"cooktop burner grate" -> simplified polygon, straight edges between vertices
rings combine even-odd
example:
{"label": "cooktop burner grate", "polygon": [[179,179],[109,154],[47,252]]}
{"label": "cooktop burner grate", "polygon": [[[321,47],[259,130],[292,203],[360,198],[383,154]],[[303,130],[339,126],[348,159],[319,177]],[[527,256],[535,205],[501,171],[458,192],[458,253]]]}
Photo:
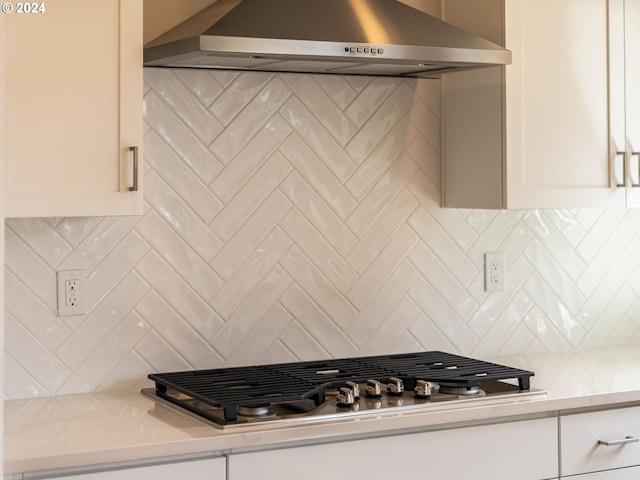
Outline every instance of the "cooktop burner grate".
{"label": "cooktop burner grate", "polygon": [[519,390],[529,390],[532,372],[437,351],[417,353],[292,363],[151,374],[149,378],[155,382],[157,395],[184,408],[199,413],[200,408],[194,407],[194,403],[202,402],[212,407],[223,409],[224,421],[232,422],[237,420],[239,406],[249,408],[309,400],[317,406],[324,402],[327,388],[343,386],[348,381],[362,383],[372,379],[382,382],[392,377],[400,377],[411,390],[417,380],[424,380],[451,387],[475,388],[486,381],[517,380]]}

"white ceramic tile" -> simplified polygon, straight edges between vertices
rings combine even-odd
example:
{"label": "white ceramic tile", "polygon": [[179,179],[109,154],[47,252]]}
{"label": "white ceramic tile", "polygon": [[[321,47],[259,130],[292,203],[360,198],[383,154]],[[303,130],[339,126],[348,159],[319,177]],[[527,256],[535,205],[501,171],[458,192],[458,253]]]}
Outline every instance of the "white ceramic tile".
{"label": "white ceramic tile", "polygon": [[344,76],[336,75],[316,75],[315,80],[327,93],[340,108],[344,110],[356,98],[357,93]]}
{"label": "white ceramic tile", "polygon": [[256,365],[261,364],[261,360],[267,357],[272,357],[275,361],[275,356],[268,354],[272,346],[277,343],[284,330],[292,323],[293,317],[279,304],[274,304],[252,331],[251,330],[241,343],[229,357],[228,362],[229,365]]}
{"label": "white ceramic tile", "polygon": [[471,351],[478,341],[478,339],[468,327],[453,310],[437,293],[432,286],[422,279],[418,279],[409,292],[411,297],[426,315],[446,338],[450,342],[454,345],[457,351],[462,352]]}
{"label": "white ceramic tile", "polygon": [[170,108],[153,90],[145,96],[143,109],[146,122],[189,167],[206,183],[210,182],[221,169],[221,165],[216,158],[198,138],[177,116]]}
{"label": "white ceramic tile", "polygon": [[409,262],[404,261],[389,277],[383,286],[368,304],[361,310],[359,315],[355,322],[346,330],[347,335],[359,346],[363,345],[375,335],[378,329],[382,325],[389,320],[387,316],[399,301],[404,297],[414,284],[419,275]]}
{"label": "white ceramic tile", "polygon": [[376,184],[362,200],[347,219],[347,223],[352,230],[358,235],[362,235],[375,221],[386,204],[394,198],[410,180],[417,169],[415,162],[407,155],[403,154],[397,160],[378,181]]}
{"label": "white ceramic tile", "polygon": [[213,339],[213,343],[224,358],[229,358],[242,342],[262,320],[268,310],[275,304],[291,283],[291,279],[281,267],[277,266],[269,274],[264,277],[251,294],[240,306],[232,317],[228,319]]}
{"label": "white ceramic tile", "polygon": [[244,187],[224,207],[210,224],[212,228],[223,241],[228,241],[260,206],[287,175],[291,171],[291,167],[280,153],[276,152],[266,161],[246,183]]}
{"label": "white ceramic tile", "polygon": [[187,282],[175,274],[168,264],[161,259],[158,254],[152,253],[144,258],[136,267],[136,271],[143,277],[156,292],[176,310],[206,339],[211,338],[217,331],[223,323],[219,317],[209,306],[190,286]]}
{"label": "white ceramic tile", "polygon": [[478,304],[467,294],[463,285],[459,282],[448,268],[435,255],[423,242],[419,242],[411,249],[408,257],[416,270],[420,272],[425,279],[432,279],[431,284],[434,288],[447,302],[463,320],[468,320],[471,316],[478,308]]}
{"label": "white ceramic tile", "polygon": [[[221,201],[211,192],[206,184],[190,169],[185,167],[178,155],[173,151],[166,144],[155,132],[151,132],[144,140],[144,148],[145,164],[151,167],[176,194],[206,223],[210,222],[223,206]],[[152,188],[145,184],[145,190]]]}
{"label": "white ceramic tile", "polygon": [[393,235],[380,253],[370,264],[348,291],[347,296],[357,309],[362,309],[368,305],[381,287],[387,282],[389,274],[397,269],[408,254],[413,248],[419,240],[417,236],[408,226],[404,225]]}
{"label": "white ceramic tile", "polygon": [[[6,336],[5,397],[12,398],[96,390],[133,389],[149,386],[148,372],[436,349],[467,355],[534,353],[640,343],[640,209],[620,210],[591,209],[499,211],[440,208],[440,80],[345,77],[218,71],[153,69],[145,84],[145,209],[140,217],[47,218],[7,220],[5,315],[10,318]],[[56,270],[79,268],[86,271],[89,309],[86,316],[56,317]],[[483,254],[501,250],[505,257],[505,290],[500,292],[484,292]]]}
{"label": "white ceramic tile", "polygon": [[66,339],[56,351],[56,355],[64,364],[75,372],[109,336],[142,297],[148,289],[148,285],[134,272],[125,277],[107,297],[85,318],[77,329],[70,335]]}
{"label": "white ceramic tile", "polygon": [[348,328],[358,315],[358,310],[349,302],[345,296],[295,245],[283,257],[280,262],[283,267],[304,291],[318,304],[323,306],[323,308],[342,330]]}
{"label": "white ceramic tile", "polygon": [[228,319],[248,297],[259,283],[267,276],[278,263],[280,259],[290,247],[292,241],[277,227],[235,272],[233,276],[229,279],[211,301],[210,304],[224,319]]}
{"label": "white ceramic tile", "polygon": [[[409,299],[405,296],[389,314],[386,320],[376,331],[360,349],[360,353],[364,355],[372,354],[374,355],[380,352],[386,352],[393,353],[392,345],[396,344],[407,330],[414,320],[419,311],[418,307]],[[400,352],[412,351],[410,350],[400,350]]]}
{"label": "white ceramic tile", "polygon": [[361,236],[358,242],[345,258],[354,269],[360,274],[367,268],[369,264],[382,250],[386,244],[393,235],[406,221],[418,204],[414,196],[405,188],[389,203],[378,218],[365,234]]}
{"label": "white ceramic tile", "polygon": [[356,198],[361,199],[374,187],[377,182],[394,163],[398,157],[406,151],[407,147],[407,143],[410,143],[417,133],[415,128],[404,118],[399,121],[368,157],[362,162],[346,184],[351,194]]}
{"label": "white ceramic tile", "polygon": [[[56,289],[57,281],[55,272],[30,248],[9,228],[5,228],[5,268],[18,278],[25,284],[29,285],[29,293],[42,301],[49,309],[54,310],[57,308],[57,298]],[[20,305],[17,301],[15,303],[16,307]]]}
{"label": "white ceramic tile", "polygon": [[409,219],[408,223],[435,254],[451,271],[454,276],[464,285],[468,285],[472,279],[476,277],[478,268],[457,245],[454,239],[445,232],[435,221],[429,212],[419,207]]}
{"label": "white ceramic tile", "polygon": [[83,239],[94,229],[101,219],[100,217],[69,217],[61,220],[54,228],[57,233],[68,242],[74,249],[79,243]]}
{"label": "white ceramic tile", "polygon": [[[158,372],[181,371],[192,369],[186,360],[177,352],[161,337],[157,333],[151,332],[136,346],[136,351],[140,356],[150,367],[153,372]],[[218,366],[222,365],[221,361]]]}
{"label": "white ceramic tile", "polygon": [[420,313],[410,326],[408,330],[420,345],[421,349],[428,351],[432,350],[436,350],[454,353],[460,353],[456,346],[444,335],[440,331],[424,313]]}
{"label": "white ceramic tile", "polygon": [[136,226],[136,232],[144,238],[148,239],[150,246],[160,253],[165,261],[175,269],[182,278],[187,279],[189,283],[200,296],[206,299],[211,298],[222,286],[223,282],[200,256],[196,254],[186,242],[158,215],[154,212],[148,212]]}
{"label": "white ceramic tile", "polygon": [[342,291],[347,291],[356,280],[357,276],[351,268],[322,235],[321,232],[315,229],[298,210],[291,210],[283,219],[281,223],[282,228],[297,245],[314,264],[336,287]]}
{"label": "white ceramic tile", "polygon": [[210,150],[226,165],[262,127],[286,100],[292,94],[279,77],[273,77],[262,89],[258,95],[254,96],[238,115],[232,120],[210,146]]}
{"label": "white ceramic tile", "polygon": [[[297,319],[299,323],[309,334],[314,340],[324,347],[329,355],[333,358],[343,358],[353,356],[357,354],[357,348],[348,338],[341,334],[341,330],[336,325],[298,286],[293,284],[281,298],[282,305]],[[309,359],[308,353],[301,358]]]}
{"label": "white ceramic tile", "polygon": [[[32,373],[35,379],[45,388],[47,392],[55,393],[63,382],[68,378],[71,373],[58,359],[53,352],[48,349],[15,320],[13,316],[9,315],[5,315],[5,335],[13,340],[5,345],[5,352],[14,359],[20,359],[22,369]],[[22,355],[20,351],[24,349],[28,350],[29,355]]]}
{"label": "white ceramic tile", "polygon": [[209,144],[219,135],[223,128],[219,121],[207,110],[193,93],[180,79],[174,69],[146,69],[145,80],[158,95],[170,106],[173,111],[177,112],[180,119],[205,145]]}
{"label": "white ceramic tile", "polygon": [[311,187],[297,172],[292,172],[280,185],[280,189],[304,216],[318,231],[322,232],[327,241],[335,248],[340,255],[345,256],[353,247],[357,241],[357,237],[349,230],[335,213]]}
{"label": "white ceramic tile", "polygon": [[236,234],[222,249],[210,264],[221,277],[226,280],[230,279],[234,273],[244,262],[247,257],[255,250],[277,225],[290,209],[291,204],[282,193],[276,190],[269,197],[253,214]]}
{"label": "white ceramic tile", "polygon": [[147,324],[139,324],[135,330],[136,336],[129,334],[131,345],[127,351],[131,351],[142,338],[139,334],[146,334],[148,329],[152,329],[169,343],[174,350],[179,351],[187,362],[194,368],[209,368],[213,365],[218,363],[221,359],[200,333],[196,330],[156,293],[152,292],[143,299],[136,307],[136,311],[140,318],[148,319]]}
{"label": "white ceramic tile", "polygon": [[225,203],[231,200],[237,193],[243,189],[245,184],[268,158],[273,155],[277,147],[290,133],[291,129],[279,115],[275,115],[263,125],[261,129],[244,147],[236,156],[213,181],[210,186],[215,195]]}
{"label": "white ceramic tile", "polygon": [[604,211],[588,232],[575,251],[586,261],[590,262],[605,246],[610,236],[618,227],[622,222],[626,214],[625,209],[609,209]]}
{"label": "white ceramic tile", "polygon": [[337,141],[327,132],[322,127],[311,111],[296,98],[294,97],[288,100],[279,111],[295,131],[298,136],[306,143],[312,156],[317,156],[331,171],[338,179],[339,181],[344,182],[351,174],[355,170],[356,166]]}
{"label": "white ceramic tile", "polygon": [[[217,97],[225,91],[224,87],[216,80],[216,76],[209,71],[204,69],[200,70],[196,70],[174,69],[175,75],[183,81],[191,91],[196,98],[205,106],[210,106]],[[147,78],[148,71],[149,69],[145,69],[145,78]]]}
{"label": "white ceramic tile", "polygon": [[346,150],[353,159],[359,164],[370,154],[375,147],[387,133],[406,113],[412,105],[414,92],[406,83],[400,82],[397,87],[375,112],[370,116],[362,127],[346,147]]}
{"label": "white ceramic tile", "polygon": [[354,199],[324,163],[318,159],[313,151],[297,135],[291,135],[283,144],[280,149],[287,159],[296,170],[309,184],[313,185],[318,194],[336,213],[341,218],[345,218],[355,207],[357,203]]}
{"label": "white ceramic tile", "polygon": [[71,246],[46,222],[42,219],[7,219],[7,225],[47,263],[50,267],[54,268],[68,255],[71,250]]}
{"label": "white ceramic tile", "polygon": [[[36,338],[48,348],[53,351],[70,335],[70,329],[55,314],[48,306],[44,304],[19,280],[11,272],[5,271],[5,306],[7,313],[11,315]],[[11,337],[6,337],[5,342],[12,342]]]}
{"label": "white ceramic tile", "polygon": [[344,146],[355,134],[358,131],[345,114],[333,101],[326,91],[320,87],[313,75],[297,74],[289,74],[281,76],[283,79],[296,96],[311,110],[316,118],[321,123],[323,128],[335,138],[339,145]]}
{"label": "white ceramic tile", "polygon": [[139,219],[136,217],[104,217],[98,224],[70,253],[58,266],[57,270],[63,270],[84,269],[87,273],[94,269],[118,244],[122,239],[128,235]]}
{"label": "white ceramic tile", "polygon": [[371,80],[346,109],[345,113],[350,120],[358,127],[362,127],[371,116],[393,92],[398,87],[398,83],[394,79],[385,77],[379,77]]}
{"label": "white ceramic tile", "polygon": [[151,191],[145,195],[146,199],[155,210],[194,250],[200,256],[206,261],[210,261],[224,245],[210,229],[207,224],[194,213],[174,191],[155,173],[150,173],[145,180],[146,188]]}
{"label": "white ceramic tile", "polygon": [[139,262],[150,249],[149,245],[133,230],[116,246],[94,270],[86,275],[85,296],[86,308],[90,311],[112,291],[114,285],[121,285],[133,266]]}
{"label": "white ceramic tile", "polygon": [[226,83],[223,76],[225,72],[215,72],[214,78],[225,87],[224,92],[222,92],[211,106],[210,111],[226,126],[237,116],[271,79],[273,75],[268,73],[258,72],[254,74],[240,73],[233,77],[227,78],[232,82]]}
{"label": "white ceramic tile", "polygon": [[114,370],[136,345],[149,331],[149,326],[134,313],[130,313],[113,331],[112,334],[107,337],[72,374],[56,392],[60,394],[67,394],[96,391],[107,375]]}

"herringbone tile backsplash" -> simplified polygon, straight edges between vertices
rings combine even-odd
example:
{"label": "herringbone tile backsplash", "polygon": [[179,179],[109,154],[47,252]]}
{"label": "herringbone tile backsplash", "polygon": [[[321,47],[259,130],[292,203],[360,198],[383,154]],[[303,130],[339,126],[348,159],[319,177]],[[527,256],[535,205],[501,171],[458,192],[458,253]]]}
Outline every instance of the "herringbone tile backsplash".
{"label": "herringbone tile backsplash", "polygon": [[[140,389],[148,372],[437,349],[479,357],[640,343],[640,210],[558,210],[505,212],[440,209],[439,81],[431,80],[148,69],[145,73],[145,215],[138,217],[18,219],[6,222],[6,398],[105,390]],[[86,272],[88,314],[80,317],[56,316],[56,271],[80,268]],[[483,253],[503,251],[506,265],[506,291],[488,294],[483,290]]]}

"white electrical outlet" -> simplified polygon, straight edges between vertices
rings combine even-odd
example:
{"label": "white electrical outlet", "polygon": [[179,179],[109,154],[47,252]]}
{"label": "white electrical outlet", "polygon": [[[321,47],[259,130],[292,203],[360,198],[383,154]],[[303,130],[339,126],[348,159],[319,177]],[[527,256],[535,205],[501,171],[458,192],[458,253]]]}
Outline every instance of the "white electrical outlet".
{"label": "white electrical outlet", "polygon": [[485,291],[491,292],[494,291],[500,291],[504,290],[505,279],[504,276],[504,257],[502,252],[498,252],[494,253],[489,253],[485,254]]}
{"label": "white electrical outlet", "polygon": [[85,304],[85,283],[84,270],[71,270],[69,271],[57,271],[57,278],[58,310],[58,316],[65,316],[82,315],[86,313]]}

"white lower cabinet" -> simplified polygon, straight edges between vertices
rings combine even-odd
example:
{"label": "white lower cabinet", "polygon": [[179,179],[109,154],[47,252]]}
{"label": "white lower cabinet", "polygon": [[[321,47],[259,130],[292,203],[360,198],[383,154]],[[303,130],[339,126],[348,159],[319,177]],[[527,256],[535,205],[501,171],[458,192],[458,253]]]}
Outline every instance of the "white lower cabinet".
{"label": "white lower cabinet", "polygon": [[538,480],[558,478],[558,449],[557,418],[539,419],[385,437],[235,454],[230,455],[228,461],[228,480],[242,480],[254,478],[269,480],[315,480],[361,478],[372,480],[387,480],[391,478],[440,478],[461,479],[472,478],[498,480]]}
{"label": "white lower cabinet", "polygon": [[181,479],[187,480],[226,480],[226,471],[225,458],[208,458],[210,459],[194,460],[129,468],[119,468],[87,473],[76,473],[59,476],[44,477],[39,474],[34,477],[24,473],[24,480],[32,478],[49,478],[59,480],[171,480]]}
{"label": "white lower cabinet", "polygon": [[561,470],[562,478],[577,475],[576,480],[615,480],[640,479],[640,407],[632,407],[619,409],[560,416],[561,446]]}

